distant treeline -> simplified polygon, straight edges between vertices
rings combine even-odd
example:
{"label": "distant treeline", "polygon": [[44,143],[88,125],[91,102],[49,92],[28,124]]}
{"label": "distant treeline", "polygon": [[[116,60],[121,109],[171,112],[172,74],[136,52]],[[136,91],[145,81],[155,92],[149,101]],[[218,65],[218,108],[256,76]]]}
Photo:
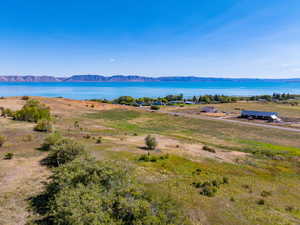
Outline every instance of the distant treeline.
{"label": "distant treeline", "polygon": [[164,97],[152,98],[148,97],[136,98],[129,96],[122,96],[118,98],[113,100],[101,99],[90,99],[94,101],[106,103],[128,105],[138,106],[163,105],[169,105],[192,104],[208,104],[229,103],[233,103],[239,101],[255,101],[276,102],[294,100],[300,97],[300,95],[294,95],[287,93],[279,94],[281,93],[275,93],[271,95],[244,96],[236,96],[214,95],[210,95],[194,96],[191,98],[184,98],[183,94],[175,95],[168,95]]}

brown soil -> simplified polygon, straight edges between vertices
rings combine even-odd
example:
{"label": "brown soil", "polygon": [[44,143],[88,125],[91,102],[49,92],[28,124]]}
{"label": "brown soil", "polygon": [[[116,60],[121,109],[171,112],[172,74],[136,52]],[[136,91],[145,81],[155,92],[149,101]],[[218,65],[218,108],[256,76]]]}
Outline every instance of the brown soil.
{"label": "brown soil", "polygon": [[31,214],[27,211],[28,206],[28,198],[32,197],[32,195],[42,188],[41,181],[46,180],[50,173],[49,170],[41,166],[39,162],[44,156],[43,157],[19,158],[14,159],[10,160],[1,160],[0,167],[1,172],[0,173],[0,224],[7,225],[22,225],[26,224],[27,217]]}
{"label": "brown soil", "polygon": [[[248,154],[243,152],[231,151],[226,151],[215,149],[217,153],[213,153],[203,150],[203,144],[193,144],[181,142],[177,141],[177,140],[160,135],[155,135],[158,142],[158,146],[157,149],[165,153],[173,153],[195,157],[195,159],[199,160],[199,158],[209,158],[224,162],[235,163],[237,158],[245,158]],[[129,136],[131,137],[122,138],[122,140],[118,139],[114,139],[114,141],[118,142],[125,145],[133,145],[140,149],[145,147],[144,140],[146,136]],[[143,153],[144,152],[134,149],[135,152]]]}

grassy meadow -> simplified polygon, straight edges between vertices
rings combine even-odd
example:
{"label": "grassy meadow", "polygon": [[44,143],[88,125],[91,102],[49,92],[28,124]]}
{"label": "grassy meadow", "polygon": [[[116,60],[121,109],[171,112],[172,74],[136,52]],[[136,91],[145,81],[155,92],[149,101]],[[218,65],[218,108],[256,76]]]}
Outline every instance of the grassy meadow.
{"label": "grassy meadow", "polygon": [[[51,108],[54,129],[66,137],[72,138],[86,146],[87,151],[99,161],[111,160],[121,162],[129,166],[139,183],[150,193],[157,197],[168,196],[175,201],[193,225],[300,225],[300,133],[261,127],[256,127],[219,121],[189,118],[145,111],[131,107],[119,106],[63,99],[37,98]],[[10,225],[19,224],[35,224],[35,219],[41,217],[30,206],[30,198],[42,192],[45,187],[44,182],[48,181],[52,171],[39,163],[48,153],[39,149],[47,133],[33,131],[34,124],[0,117],[0,133],[6,140],[0,150],[0,224]],[[288,117],[300,117],[300,108],[276,104],[261,105],[256,103],[229,103],[215,106],[220,110],[229,111],[239,108],[274,111],[278,111]],[[150,153],[151,160],[143,160],[142,156],[149,154],[145,149],[144,138],[149,134],[154,135],[158,142],[158,148]],[[20,108],[25,102],[18,98],[0,99],[0,106],[5,107]],[[209,183],[215,191],[211,193],[203,193],[203,183]],[[10,152],[15,155],[11,160],[3,160],[4,156]],[[209,147],[213,152],[204,150],[204,146]],[[96,142],[101,137],[101,143]]]}

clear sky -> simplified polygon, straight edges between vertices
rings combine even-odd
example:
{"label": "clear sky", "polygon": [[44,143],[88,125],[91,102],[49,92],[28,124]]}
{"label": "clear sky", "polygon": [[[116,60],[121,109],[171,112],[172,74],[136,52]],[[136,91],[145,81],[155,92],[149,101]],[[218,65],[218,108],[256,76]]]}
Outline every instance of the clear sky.
{"label": "clear sky", "polygon": [[76,74],[130,74],[154,76],[179,75],[189,75],[223,77],[263,77],[268,78],[291,77],[300,77],[300,0],[105,0],[6,0],[1,2],[0,11],[0,75],[23,75],[27,74],[64,76]]}

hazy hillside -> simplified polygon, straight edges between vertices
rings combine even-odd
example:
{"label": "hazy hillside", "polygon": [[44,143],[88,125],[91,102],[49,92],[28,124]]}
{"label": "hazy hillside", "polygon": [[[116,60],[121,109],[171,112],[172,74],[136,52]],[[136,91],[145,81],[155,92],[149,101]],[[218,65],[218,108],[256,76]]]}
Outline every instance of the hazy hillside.
{"label": "hazy hillside", "polygon": [[257,79],[235,78],[211,78],[207,77],[185,76],[175,76],[155,77],[151,77],[132,75],[116,75],[112,76],[96,75],[75,75],[68,77],[44,76],[40,76],[28,75],[24,76],[8,75],[0,76],[0,82],[163,82],[202,82],[225,81],[230,81],[239,82],[255,80],[259,80],[268,82],[269,81],[278,81],[283,82],[281,81],[292,82],[300,82],[300,78],[288,79]]}

